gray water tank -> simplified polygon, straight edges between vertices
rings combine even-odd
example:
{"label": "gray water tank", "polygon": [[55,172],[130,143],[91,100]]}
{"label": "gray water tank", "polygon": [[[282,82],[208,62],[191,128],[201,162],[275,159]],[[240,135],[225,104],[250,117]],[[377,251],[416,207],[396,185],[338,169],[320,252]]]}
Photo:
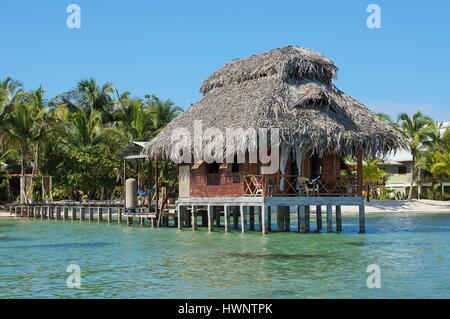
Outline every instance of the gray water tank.
{"label": "gray water tank", "polygon": [[128,209],[136,209],[137,207],[137,180],[132,178],[130,178],[126,180],[126,186],[125,184],[126,191],[125,208]]}

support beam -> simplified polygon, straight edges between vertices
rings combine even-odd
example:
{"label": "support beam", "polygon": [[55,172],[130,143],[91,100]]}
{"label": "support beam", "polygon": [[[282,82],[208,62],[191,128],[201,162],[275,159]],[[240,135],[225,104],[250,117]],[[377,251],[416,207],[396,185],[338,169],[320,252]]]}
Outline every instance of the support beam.
{"label": "support beam", "polygon": [[193,206],[191,206],[191,216],[192,220],[191,222],[192,226],[192,230],[196,230],[198,229],[197,226],[197,211],[196,213],[197,207]]}
{"label": "support beam", "polygon": [[316,207],[316,221],[317,229],[318,231],[322,230],[322,213],[321,206],[319,205],[317,206]]}
{"label": "support beam", "polygon": [[224,208],[224,216],[225,232],[230,232],[230,207],[227,205],[225,205]]}
{"label": "support beam", "polygon": [[79,207],[80,211],[80,221],[84,221],[85,217],[85,211],[83,207],[81,206]]}
{"label": "support beam", "polygon": [[220,208],[221,207],[218,206],[214,207],[214,209],[215,215],[216,227],[220,227],[220,221],[221,217]]}
{"label": "support beam", "polygon": [[359,206],[359,233],[365,233],[365,206],[364,204]]}
{"label": "support beam", "polygon": [[112,208],[110,207],[108,208],[107,209],[108,219],[108,223],[112,223]]}
{"label": "support beam", "polygon": [[341,206],[336,206],[336,230],[337,232],[341,232],[342,230],[342,221]]}
{"label": "support beam", "polygon": [[101,222],[102,220],[102,209],[103,208],[99,207],[98,206],[97,211],[98,215],[97,213],[98,222]]}
{"label": "support beam", "polygon": [[332,232],[332,205],[327,205],[326,220],[327,218],[327,232]]}
{"label": "support beam", "polygon": [[88,210],[88,218],[89,222],[92,222],[93,220],[93,207],[89,207]]}
{"label": "support beam", "polygon": [[297,206],[298,225],[298,232],[303,233],[305,232],[305,219],[303,206]]}
{"label": "support beam", "polygon": [[247,229],[246,212],[246,207],[244,205],[240,205],[240,209],[241,223],[241,232],[244,233]]}
{"label": "support beam", "polygon": [[268,206],[261,206],[261,230],[263,234],[268,234],[268,210],[269,212]]}
{"label": "support beam", "polygon": [[250,231],[254,231],[255,229],[255,207],[253,206],[249,206],[249,229]]}
{"label": "support beam", "polygon": [[310,232],[310,206],[305,206],[305,224],[306,232]]}
{"label": "support beam", "polygon": [[236,207],[234,207],[233,210],[233,228],[234,230],[238,230],[238,220],[239,218],[238,213],[236,209]]}
{"label": "support beam", "polygon": [[[68,219],[68,207],[63,207],[63,219],[64,221]],[[41,210],[41,219],[43,215],[42,207]]]}
{"label": "support beam", "polygon": [[180,229],[181,230],[183,225],[182,224],[183,218],[183,214],[181,210],[182,205],[178,205],[177,208],[178,224],[178,229]]}
{"label": "support beam", "polygon": [[361,197],[362,197],[363,191],[363,151],[361,148],[357,153],[357,182],[358,186],[357,195]]}
{"label": "support beam", "polygon": [[117,220],[118,224],[121,224],[122,222],[122,208],[119,207],[118,209],[118,213],[117,214],[118,218]]}
{"label": "support beam", "polygon": [[211,205],[209,205],[207,206],[208,212],[208,230],[209,232],[213,231],[213,210]]}
{"label": "support beam", "polygon": [[71,215],[72,221],[75,221],[76,219],[76,212],[75,207],[72,206],[71,209]]}

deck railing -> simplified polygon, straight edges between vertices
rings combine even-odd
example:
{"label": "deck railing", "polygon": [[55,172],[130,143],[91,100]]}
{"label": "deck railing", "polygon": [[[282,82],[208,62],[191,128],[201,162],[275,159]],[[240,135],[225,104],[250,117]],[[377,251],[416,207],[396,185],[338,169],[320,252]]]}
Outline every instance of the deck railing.
{"label": "deck railing", "polygon": [[275,175],[248,175],[244,176],[244,196],[262,197],[277,196],[357,196],[358,190],[357,180],[356,176],[345,176],[323,177],[312,180],[301,176],[293,175],[286,175],[282,176],[277,174]]}

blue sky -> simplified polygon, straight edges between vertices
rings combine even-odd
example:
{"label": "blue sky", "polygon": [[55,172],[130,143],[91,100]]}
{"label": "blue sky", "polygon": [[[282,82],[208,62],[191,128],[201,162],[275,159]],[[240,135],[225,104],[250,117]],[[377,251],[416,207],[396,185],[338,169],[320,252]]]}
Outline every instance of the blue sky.
{"label": "blue sky", "polygon": [[[23,82],[27,88],[35,88],[42,84],[50,97],[74,87],[78,80],[94,76],[99,82],[112,81],[120,91],[129,90],[135,97],[150,93],[165,98],[171,98],[178,106],[187,107],[201,98],[198,90],[203,80],[218,67],[233,59],[288,45],[299,45],[318,51],[332,59],[339,67],[337,87],[363,102],[372,109],[395,116],[400,112],[413,112],[419,109],[439,120],[450,120],[450,1],[382,1],[378,0],[316,1],[243,1],[143,1],[58,0],[53,1],[15,0],[2,3],[0,14],[0,27],[2,31],[0,57],[0,78],[11,76]],[[366,26],[367,6],[376,2],[381,8],[381,29],[370,29]],[[81,29],[68,29],[66,8],[71,2],[81,6]]]}

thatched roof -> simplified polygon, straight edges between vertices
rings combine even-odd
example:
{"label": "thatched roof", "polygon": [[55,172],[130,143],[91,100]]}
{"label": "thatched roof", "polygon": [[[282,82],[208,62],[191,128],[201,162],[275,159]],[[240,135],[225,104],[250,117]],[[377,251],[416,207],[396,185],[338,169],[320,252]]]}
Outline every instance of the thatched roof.
{"label": "thatched roof", "polygon": [[308,49],[290,46],[241,59],[236,59],[220,68],[205,80],[200,90],[204,95],[203,99],[191,107],[173,121],[148,144],[144,151],[148,156],[156,158],[169,158],[171,150],[171,135],[173,129],[183,127],[193,132],[193,120],[202,120],[203,130],[209,127],[214,127],[225,131],[226,128],[279,128],[282,141],[292,145],[300,145],[307,151],[311,151],[321,154],[328,153],[355,154],[361,147],[367,155],[380,156],[396,149],[403,144],[402,139],[398,132],[382,121],[371,111],[361,103],[342,92],[333,85],[332,81],[336,76],[337,68],[332,61],[320,54]]}

